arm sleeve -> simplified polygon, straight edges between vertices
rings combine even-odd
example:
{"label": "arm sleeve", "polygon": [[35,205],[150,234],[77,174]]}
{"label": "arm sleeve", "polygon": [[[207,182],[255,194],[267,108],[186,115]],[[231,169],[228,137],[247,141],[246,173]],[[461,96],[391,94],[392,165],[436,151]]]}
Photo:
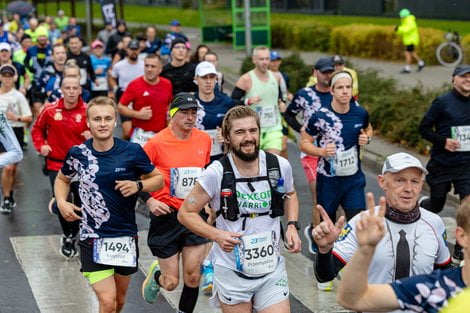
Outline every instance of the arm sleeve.
{"label": "arm sleeve", "polygon": [[29,49],[28,50],[26,53],[26,55],[24,59],[24,63],[23,63],[24,65],[28,70],[29,71],[34,74],[35,73],[34,68],[31,67],[30,61],[31,57]]}
{"label": "arm sleeve", "polygon": [[447,236],[446,231],[445,225],[444,224],[440,218],[439,217],[435,224],[433,225],[436,225],[436,229],[435,234],[437,238],[436,239],[439,245],[437,256],[435,260],[435,266],[441,268],[445,268],[449,266],[450,266],[451,262],[450,253],[446,243]]}
{"label": "arm sleeve", "polygon": [[345,265],[329,251],[329,252],[325,254],[317,253],[315,258],[314,267],[316,279],[320,282],[325,282],[332,281],[336,277],[339,272]]}
{"label": "arm sleeve", "polygon": [[0,143],[5,147],[6,152],[0,154],[0,169],[8,165],[20,162],[23,157],[23,153],[21,148],[11,127],[7,121],[5,116],[2,112],[0,115]]}
{"label": "arm sleeve", "polygon": [[132,81],[123,93],[119,101],[122,105],[127,106],[132,102],[134,101],[134,97],[133,90],[135,89],[133,86],[133,81]]}
{"label": "arm sleeve", "polygon": [[231,97],[236,105],[244,105],[243,99],[246,93],[246,91],[237,87],[235,87],[231,95]]}
{"label": "arm sleeve", "polygon": [[300,132],[302,126],[298,121],[296,117],[297,113],[296,115],[294,112],[287,110],[287,111],[283,113],[283,116],[288,125],[293,128],[296,132]]}

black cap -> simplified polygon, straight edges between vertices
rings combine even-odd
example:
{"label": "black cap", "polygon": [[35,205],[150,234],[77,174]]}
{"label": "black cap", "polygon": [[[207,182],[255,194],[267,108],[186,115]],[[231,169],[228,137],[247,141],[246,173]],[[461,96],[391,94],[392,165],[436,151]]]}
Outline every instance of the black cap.
{"label": "black cap", "polygon": [[319,58],[314,67],[314,69],[318,70],[321,72],[334,71],[334,68],[333,63],[332,63],[330,58]]}
{"label": "black cap", "polygon": [[185,92],[181,92],[177,94],[176,94],[173,99],[170,106],[170,111],[175,108],[182,109],[180,110],[198,108],[198,105],[195,97],[193,94]]}
{"label": "black cap", "polygon": [[171,51],[175,45],[178,44],[182,43],[183,44],[186,46],[186,40],[180,37],[176,38],[171,42]]}
{"label": "black cap", "polygon": [[130,49],[139,49],[140,45],[139,47],[139,42],[137,41],[139,40],[133,39],[129,42],[128,47]]}
{"label": "black cap", "polygon": [[344,64],[345,62],[341,55],[334,55],[331,60],[334,66],[335,65],[340,64]]}
{"label": "black cap", "polygon": [[13,66],[9,64],[6,64],[0,67],[0,75],[7,74],[9,74],[13,76],[16,75],[16,70]]}
{"label": "black cap", "polygon": [[464,75],[468,73],[470,73],[470,65],[462,65],[458,66],[454,69],[452,77],[453,76],[460,76]]}

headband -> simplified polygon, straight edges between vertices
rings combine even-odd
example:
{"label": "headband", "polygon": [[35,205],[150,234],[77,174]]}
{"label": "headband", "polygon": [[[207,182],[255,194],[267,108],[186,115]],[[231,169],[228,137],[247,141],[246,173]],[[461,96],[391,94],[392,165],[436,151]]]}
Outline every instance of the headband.
{"label": "headband", "polygon": [[176,114],[179,109],[180,108],[177,107],[173,108],[169,110],[169,114],[171,118]]}
{"label": "headband", "polygon": [[330,86],[333,87],[337,80],[344,78],[346,78],[350,80],[352,83],[352,78],[350,74],[346,72],[339,72],[339,73],[333,76],[331,80]]}

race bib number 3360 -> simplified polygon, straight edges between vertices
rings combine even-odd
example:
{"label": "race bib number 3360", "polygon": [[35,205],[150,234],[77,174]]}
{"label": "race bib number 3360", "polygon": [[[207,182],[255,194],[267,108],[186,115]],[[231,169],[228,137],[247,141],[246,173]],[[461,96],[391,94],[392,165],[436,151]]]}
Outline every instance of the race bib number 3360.
{"label": "race bib number 3360", "polygon": [[94,240],[93,255],[93,259],[95,263],[117,266],[135,267],[137,263],[136,247],[136,243],[135,238],[131,237],[117,237],[115,238],[98,238]]}
{"label": "race bib number 3360", "polygon": [[245,273],[249,275],[264,275],[272,272],[276,269],[279,257],[277,249],[275,247],[271,231],[262,233],[244,236],[241,239],[243,244],[242,247],[242,259],[241,257],[242,266],[236,266],[239,268]]}

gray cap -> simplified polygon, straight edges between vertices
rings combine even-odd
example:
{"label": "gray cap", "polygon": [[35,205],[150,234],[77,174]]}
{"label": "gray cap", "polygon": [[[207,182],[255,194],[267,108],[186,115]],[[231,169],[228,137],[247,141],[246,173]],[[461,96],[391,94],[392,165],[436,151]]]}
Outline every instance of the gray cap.
{"label": "gray cap", "polygon": [[402,152],[400,152],[387,157],[384,163],[382,171],[382,175],[388,172],[393,173],[397,173],[405,169],[413,167],[420,169],[423,173],[427,174],[428,173],[426,169],[419,160],[415,157],[409,154]]}
{"label": "gray cap", "polygon": [[453,77],[455,76],[459,76],[466,75],[464,74],[470,73],[470,65],[460,65],[455,68],[452,75]]}

